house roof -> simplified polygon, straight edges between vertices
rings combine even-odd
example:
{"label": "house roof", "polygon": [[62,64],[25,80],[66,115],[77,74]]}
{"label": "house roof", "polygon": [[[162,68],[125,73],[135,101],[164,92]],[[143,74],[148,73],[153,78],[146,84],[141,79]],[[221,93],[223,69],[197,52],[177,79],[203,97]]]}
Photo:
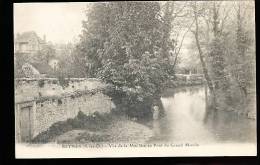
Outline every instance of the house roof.
{"label": "house roof", "polygon": [[32,66],[37,69],[40,73],[41,74],[45,74],[49,77],[55,77],[56,73],[55,72],[51,67],[51,66],[45,63],[31,63]]}
{"label": "house roof", "polygon": [[[56,77],[56,73],[49,65],[44,63],[45,64],[41,63],[27,63],[36,69],[38,71],[39,71],[40,74],[45,74],[46,76],[47,77],[51,77],[49,78]],[[16,69],[15,76],[17,78],[27,77],[26,76],[26,75],[22,69],[22,66],[24,66],[26,63],[25,64],[20,67]]]}
{"label": "house roof", "polygon": [[16,70],[15,73],[15,77],[17,78],[21,78],[26,77],[25,73],[23,72],[21,68],[20,68]]}
{"label": "house roof", "polygon": [[31,39],[33,38],[37,39],[38,42],[43,44],[44,42],[45,44],[44,40],[41,39],[36,33],[37,32],[31,31],[27,31],[29,32],[25,32],[17,36],[15,40],[17,42],[27,42]]}

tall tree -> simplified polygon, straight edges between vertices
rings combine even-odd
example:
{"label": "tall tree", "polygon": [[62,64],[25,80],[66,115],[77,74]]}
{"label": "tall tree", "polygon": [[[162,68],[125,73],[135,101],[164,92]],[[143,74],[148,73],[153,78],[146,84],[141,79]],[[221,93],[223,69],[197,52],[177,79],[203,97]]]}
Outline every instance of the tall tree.
{"label": "tall tree", "polygon": [[[106,82],[112,84],[123,91],[125,97],[120,99],[124,99],[130,109],[134,109],[133,106],[143,105],[145,101],[151,103],[154,98],[159,98],[160,93],[163,89],[169,77],[168,71],[169,65],[169,61],[167,57],[170,47],[163,47],[171,44],[170,36],[165,34],[166,32],[164,28],[165,24],[158,16],[160,13],[160,4],[157,2],[120,2],[112,3],[101,3],[93,6],[88,16],[88,20],[84,26],[84,33],[80,45],[79,44],[81,53],[87,60],[91,59],[95,65],[96,75],[97,77],[102,79]],[[149,103],[148,107],[152,105]]]}
{"label": "tall tree", "polygon": [[74,55],[74,63],[76,64],[75,69],[78,70],[79,75],[82,77],[90,76],[91,77],[95,76],[96,72],[93,71],[97,70],[100,66],[101,67],[102,58],[100,52],[104,47],[105,45],[105,41],[108,39],[109,35],[109,26],[114,27],[110,17],[109,17],[112,10],[109,10],[109,6],[108,8],[109,3],[94,3],[86,12],[87,20],[83,22],[83,31],[80,37],[80,41],[76,46],[73,53]]}
{"label": "tall tree", "polygon": [[199,19],[198,21],[199,15],[199,11],[197,7],[197,2],[194,2],[190,5],[192,5],[194,20],[195,18],[195,31],[193,31],[193,32],[195,39],[196,44],[199,54],[200,61],[202,66],[203,73],[206,80],[208,86],[210,90],[211,94],[212,97],[214,102],[215,98],[215,91],[214,86],[207,67],[205,59],[205,56],[201,47],[200,41],[199,38],[199,30],[200,32],[199,25]]}
{"label": "tall tree", "polygon": [[225,72],[225,60],[224,55],[225,57],[225,53],[224,38],[225,36],[223,35],[224,33],[220,26],[220,14],[221,2],[212,2],[212,26],[213,38],[209,46],[209,55],[208,53],[211,70],[211,75],[213,82],[215,90],[221,90],[220,92],[226,91],[228,87],[228,83],[227,76]]}
{"label": "tall tree", "polygon": [[241,13],[241,3],[239,2],[238,4],[238,8],[236,12],[237,16],[237,20],[236,37],[236,52],[237,56],[236,60],[235,71],[233,72],[233,76],[234,76],[241,90],[246,97],[248,92],[249,91],[247,91],[250,84],[250,80],[254,79],[252,77],[252,75],[250,69],[250,63],[247,55],[247,51],[252,43],[252,39],[250,38],[249,31],[248,32],[245,28],[246,25],[243,23],[245,18],[244,17]]}

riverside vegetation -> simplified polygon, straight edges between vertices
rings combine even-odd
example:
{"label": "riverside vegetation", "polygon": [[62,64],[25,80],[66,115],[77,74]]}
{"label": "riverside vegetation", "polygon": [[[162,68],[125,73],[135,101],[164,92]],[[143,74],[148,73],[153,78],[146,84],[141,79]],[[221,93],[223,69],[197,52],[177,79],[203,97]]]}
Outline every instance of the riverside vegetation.
{"label": "riverside vegetation", "polygon": [[[80,77],[92,77],[101,79],[107,84],[112,84],[112,89],[108,94],[116,105],[118,113],[125,113],[131,117],[144,118],[152,118],[151,108],[160,104],[159,100],[164,90],[171,84],[172,79],[178,71],[178,65],[183,61],[179,56],[186,33],[190,35],[190,53],[189,58],[196,58],[199,62],[197,66],[204,77],[209,93],[211,106],[215,109],[227,110],[229,108],[240,113],[254,112],[253,104],[256,96],[255,85],[255,53],[254,4],[250,2],[217,2],[192,2],[135,2],[97,3],[91,4],[89,9],[86,13],[88,21],[83,21],[83,27],[79,42],[74,47],[71,52],[72,60],[63,59],[62,75],[68,77],[72,75]],[[100,123],[97,129],[105,127],[110,122],[111,116],[102,117],[96,114],[96,118],[87,117],[80,113],[76,118],[58,124],[51,127],[48,133],[42,134],[46,138],[35,138],[39,141],[52,138],[57,131],[56,135],[77,128],[94,129],[86,123]],[[64,129],[58,129],[57,125],[63,125]],[[189,65],[194,64],[194,59]]]}

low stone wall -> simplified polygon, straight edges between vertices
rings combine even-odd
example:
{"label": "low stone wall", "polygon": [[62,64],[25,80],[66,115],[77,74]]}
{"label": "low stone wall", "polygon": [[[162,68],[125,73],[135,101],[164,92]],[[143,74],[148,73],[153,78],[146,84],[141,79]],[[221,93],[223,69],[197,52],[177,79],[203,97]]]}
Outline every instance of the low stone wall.
{"label": "low stone wall", "polygon": [[33,137],[37,136],[40,133],[47,130],[53,123],[55,123],[59,121],[64,121],[68,119],[69,118],[75,118],[79,111],[82,111],[84,114],[89,115],[93,114],[94,112],[98,112],[102,114],[105,113],[109,113],[111,109],[112,103],[110,98],[100,92],[99,92],[93,95],[89,94],[85,94],[79,97],[76,97],[73,95],[67,97],[59,98],[53,98],[47,99],[43,101],[36,101],[35,120]]}
{"label": "low stone wall", "polygon": [[[44,79],[16,79],[15,90],[15,109],[16,137],[17,141],[23,141],[21,137],[25,138],[25,133],[29,134],[28,135],[29,139],[32,139],[40,133],[47,130],[51,125],[55,123],[60,121],[64,121],[70,118],[74,118],[78,113],[80,111],[87,115],[91,115],[95,112],[99,112],[100,114],[109,113],[114,105],[109,97],[102,93],[106,86],[106,85],[100,81],[96,79],[70,79],[68,87],[63,88],[59,84],[57,79]],[[44,81],[44,86],[40,87],[38,84],[39,80]],[[54,93],[50,93],[51,90]],[[38,93],[41,92],[41,95]],[[23,113],[26,111],[27,113]]]}
{"label": "low stone wall", "polygon": [[68,81],[68,86],[64,87],[60,84],[58,79],[56,78],[41,78],[43,79],[37,78],[18,78],[20,79],[15,79],[15,90],[16,102],[23,101],[27,99],[42,96],[47,96],[60,95],[65,93],[69,93],[73,92],[77,90],[90,90],[98,88],[102,88],[106,85],[98,79],[90,78],[73,78],[67,79]]}

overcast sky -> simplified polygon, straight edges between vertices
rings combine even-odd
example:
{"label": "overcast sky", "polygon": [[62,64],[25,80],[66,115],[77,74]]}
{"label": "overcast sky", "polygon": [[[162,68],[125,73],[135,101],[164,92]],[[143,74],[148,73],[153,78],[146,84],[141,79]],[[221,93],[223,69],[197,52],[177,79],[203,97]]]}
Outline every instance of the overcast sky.
{"label": "overcast sky", "polygon": [[[35,31],[42,39],[45,34],[46,36],[46,40],[55,43],[63,43],[74,42],[78,40],[78,37],[81,32],[82,28],[82,20],[85,20],[86,18],[85,12],[90,3],[78,3],[72,2],[74,3],[14,3],[14,33],[21,33],[27,31]],[[180,54],[187,54],[187,49],[185,48],[188,43],[189,45],[189,40],[186,38],[184,41]]]}
{"label": "overcast sky", "polygon": [[65,43],[77,40],[78,36],[81,32],[82,26],[82,20],[86,19],[84,12],[86,9],[88,3],[15,3],[14,6],[14,33],[16,34],[17,32],[21,33],[27,31],[34,31],[42,38],[45,33],[46,39],[54,43]]}

